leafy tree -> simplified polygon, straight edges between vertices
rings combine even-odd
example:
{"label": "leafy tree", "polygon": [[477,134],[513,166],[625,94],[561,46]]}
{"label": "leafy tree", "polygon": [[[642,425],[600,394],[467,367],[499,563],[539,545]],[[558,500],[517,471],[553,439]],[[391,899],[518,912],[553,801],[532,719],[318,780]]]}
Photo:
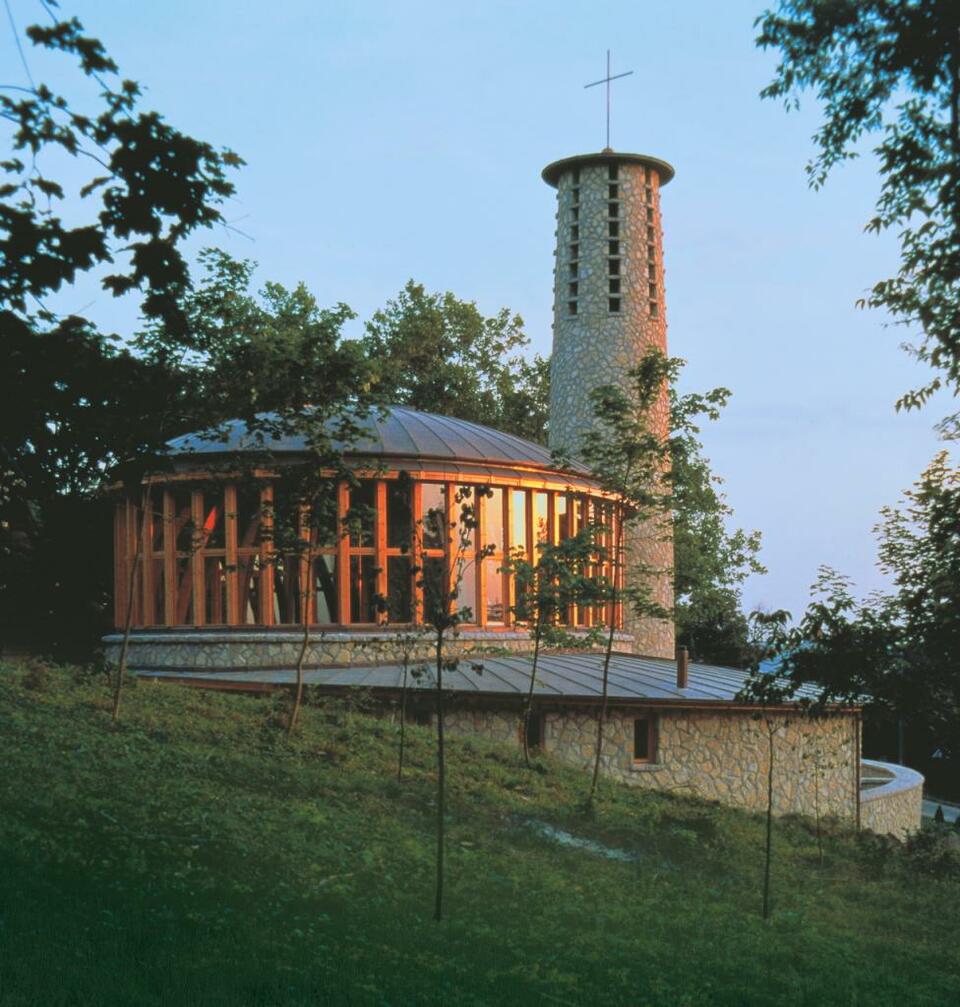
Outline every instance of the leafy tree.
{"label": "leafy tree", "polygon": [[547,406],[543,377],[549,364],[537,356],[531,363],[519,354],[528,345],[521,318],[504,308],[492,317],[483,317],[474,302],[461,301],[451,293],[434,294],[412,281],[366,324],[366,334],[361,341],[365,353],[377,367],[381,391],[385,401],[477,422],[541,441],[545,434]]}
{"label": "leafy tree", "polygon": [[[528,688],[523,709],[521,727],[525,764],[530,766],[529,727],[541,648],[547,646],[584,646],[584,641],[567,632],[559,624],[563,617],[573,606],[582,605],[596,607],[607,592],[588,571],[597,554],[596,527],[588,526],[575,535],[556,544],[541,542],[535,544],[535,558],[532,562],[522,551],[509,558],[505,568],[513,576],[515,601],[511,608],[516,622],[529,625],[534,645]],[[595,637],[592,630],[586,644],[593,644]]]}
{"label": "leafy tree", "polygon": [[730,393],[721,387],[707,393],[680,396],[672,390],[670,454],[672,524],[674,553],[675,624],[678,645],[686,646],[697,661],[745,667],[751,661],[749,626],[741,604],[740,586],[751,573],[766,573],[759,561],[760,533],[727,528],[733,512],[720,489],[723,480],[713,474],[698,436],[700,417],[716,421]]}
{"label": "leafy tree", "polygon": [[[224,221],[219,206],[234,191],[226,172],[241,163],[238,157],[179,132],[156,113],[139,110],[139,85],[117,78],[117,68],[98,40],[85,34],[78,20],[52,18],[52,25],[29,27],[25,32],[34,45],[75,58],[82,74],[102,88],[94,105],[58,92],[44,84],[0,87],[0,115],[10,126],[11,155],[0,163],[7,180],[0,188],[0,333],[3,361],[0,371],[0,589],[12,618],[32,628],[32,639],[56,640],[59,628],[50,617],[58,611],[62,584],[38,566],[58,539],[54,517],[69,509],[80,515],[111,464],[127,462],[116,474],[139,502],[140,467],[133,460],[154,457],[175,424],[172,418],[183,401],[175,368],[140,358],[84,318],[58,315],[47,301],[83,273],[100,274],[103,287],[115,295],[138,294],[142,316],[162,323],[175,339],[186,332],[180,302],[191,280],[179,245],[195,231]],[[76,194],[45,172],[65,155],[91,170]],[[51,568],[88,556],[79,544]],[[106,580],[105,564],[91,562]]]}
{"label": "leafy tree", "polygon": [[[960,178],[960,6],[953,0],[830,0],[784,0],[758,18],[758,45],[780,51],[781,62],[762,97],[783,99],[788,109],[797,106],[801,92],[811,89],[823,107],[823,121],[813,138],[817,151],[806,168],[812,187],[820,187],[837,164],[858,156],[867,135],[880,134],[874,152],[879,162],[880,191],[875,214],[866,227],[873,232],[896,229],[900,243],[900,269],[894,276],[878,281],[863,304],[888,310],[897,323],[918,326],[922,337],[912,352],[941,372],[925,386],[901,397],[898,407],[919,408],[942,383],[960,391]],[[945,428],[958,429],[960,413],[944,421]]]}
{"label": "leafy tree", "polygon": [[[628,526],[645,534],[662,535],[670,502],[668,471],[669,439],[661,437],[653,427],[651,415],[679,368],[679,362],[652,348],[629,374],[631,384],[629,393],[617,385],[600,386],[590,392],[595,425],[583,434],[576,452],[589,463],[591,474],[610,499],[609,515],[596,518],[595,542],[602,559],[609,556],[612,573],[609,581],[598,583],[604,608],[614,614],[623,606],[629,606],[637,615],[667,619],[671,615],[651,597],[650,579],[665,573],[631,557],[629,576],[624,577],[626,530]],[[602,755],[603,733],[607,717],[609,671],[616,630],[616,617],[609,617],[602,669],[602,691],[594,765],[588,801],[592,802],[597,787]]]}
{"label": "leafy tree", "polygon": [[[443,677],[445,672],[455,672],[459,666],[459,658],[446,654],[450,636],[456,636],[460,624],[472,622],[473,614],[469,607],[458,604],[464,577],[475,560],[472,555],[473,545],[479,527],[477,505],[471,487],[461,487],[455,493],[452,510],[456,516],[451,520],[446,509],[430,509],[418,526],[419,534],[423,534],[424,524],[443,530],[447,545],[443,559],[423,560],[417,570],[417,582],[423,597],[423,621],[432,636],[434,658],[432,671],[437,732],[437,775],[436,864],[434,920],[441,921],[443,914],[446,795],[446,752],[445,747]],[[477,554],[481,560],[492,552],[492,547],[481,547]],[[485,493],[481,486],[476,493]],[[418,548],[417,555],[422,556],[422,550]]]}
{"label": "leafy tree", "polygon": [[[324,310],[302,282],[291,290],[271,281],[258,291],[252,290],[253,262],[236,260],[220,250],[208,249],[200,254],[204,280],[182,299],[189,334],[178,341],[195,376],[196,394],[216,422],[201,438],[214,442],[224,433],[221,424],[228,419],[242,420],[246,450],[229,462],[246,485],[258,486],[257,469],[272,468],[280,473],[275,485],[275,504],[265,516],[272,561],[290,581],[302,633],[288,733],[296,728],[303,695],[305,662],[309,652],[316,595],[316,567],[319,549],[364,526],[366,515],[357,507],[340,522],[336,486],[342,481],[357,489],[359,477],[343,456],[364,430],[364,422],[376,403],[370,365],[356,344],[342,339],[342,326],[354,313],[343,303]],[[166,360],[171,337],[163,324],[154,324],[141,333],[136,344],[147,358]],[[275,455],[275,443],[295,436],[303,446],[297,457]]]}

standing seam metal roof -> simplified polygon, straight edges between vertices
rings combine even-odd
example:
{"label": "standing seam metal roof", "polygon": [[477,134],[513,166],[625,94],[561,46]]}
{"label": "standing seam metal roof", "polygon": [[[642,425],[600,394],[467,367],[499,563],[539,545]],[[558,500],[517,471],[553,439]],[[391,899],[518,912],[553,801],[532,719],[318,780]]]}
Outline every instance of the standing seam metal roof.
{"label": "standing seam metal roof", "polygon": [[[393,406],[379,413],[375,411],[358,423],[364,431],[355,442],[335,445],[349,457],[404,458],[512,467],[519,465],[556,472],[561,469],[545,446],[465,420],[418,411],[404,406]],[[235,453],[265,451],[275,454],[294,454],[306,452],[305,439],[294,433],[266,437],[251,430],[244,420],[231,420],[215,431],[187,434],[168,442],[173,457],[226,455]],[[581,477],[589,474],[583,465],[572,465],[572,472]],[[274,414],[261,414],[266,423],[275,418]]]}
{"label": "standing seam metal roof", "polygon": [[[700,704],[733,703],[748,681],[748,672],[738,669],[690,663],[687,688],[676,687],[676,661],[623,654],[613,654],[608,677],[608,696],[610,701]],[[530,656],[462,656],[457,669],[444,674],[445,691],[477,695],[520,697],[527,693],[532,663]],[[562,653],[541,655],[534,692],[540,700],[598,700],[602,695],[602,653]],[[387,664],[374,666],[322,667],[305,672],[306,683],[317,686],[400,689],[403,679],[402,665]],[[217,671],[213,672],[143,670],[139,673],[151,677],[261,684],[276,684],[293,682],[293,669]],[[429,674],[407,685],[413,690],[433,687]],[[797,696],[815,700],[818,691],[812,686],[803,686]]]}

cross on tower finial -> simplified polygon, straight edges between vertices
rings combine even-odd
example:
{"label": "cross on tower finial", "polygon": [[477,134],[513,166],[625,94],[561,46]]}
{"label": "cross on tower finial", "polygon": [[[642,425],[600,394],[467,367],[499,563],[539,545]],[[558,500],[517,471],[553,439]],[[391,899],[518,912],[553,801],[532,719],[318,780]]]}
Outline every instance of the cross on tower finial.
{"label": "cross on tower finial", "polygon": [[591,83],[584,86],[585,89],[602,84],[606,84],[606,150],[610,150],[610,81],[631,75],[633,71],[628,71],[611,76],[610,69],[610,51],[607,49],[606,58],[606,74],[605,78]]}

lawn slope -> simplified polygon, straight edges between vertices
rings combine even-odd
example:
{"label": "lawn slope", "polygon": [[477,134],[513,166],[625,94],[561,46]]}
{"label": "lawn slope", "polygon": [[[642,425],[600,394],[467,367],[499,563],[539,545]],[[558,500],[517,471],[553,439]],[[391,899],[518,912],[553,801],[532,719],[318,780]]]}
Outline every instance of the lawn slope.
{"label": "lawn slope", "polygon": [[[111,727],[108,685],[68,670],[0,668],[0,1003],[4,1007],[74,1005],[456,1004],[803,1005],[951,1005],[960,1003],[960,882],[923,871],[924,862],[839,832],[828,836],[822,866],[810,828],[802,822],[778,823],[775,838],[775,912],[766,924],[759,917],[763,821],[748,814],[605,783],[593,817],[579,810],[588,780],[548,759],[527,771],[518,752],[467,739],[451,742],[447,920],[432,922],[434,739],[427,728],[411,728],[406,778],[396,781],[397,725],[362,712],[363,702],[307,705],[298,735],[287,741],[282,731],[282,697],[253,698],[143,683],[127,690],[120,725]],[[530,825],[542,821],[633,855],[629,862],[559,845]]]}

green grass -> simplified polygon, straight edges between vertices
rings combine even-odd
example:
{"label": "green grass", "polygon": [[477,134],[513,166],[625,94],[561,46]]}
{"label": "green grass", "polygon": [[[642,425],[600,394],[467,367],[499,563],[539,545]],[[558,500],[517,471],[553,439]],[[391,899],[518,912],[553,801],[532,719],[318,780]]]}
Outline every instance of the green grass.
{"label": "green grass", "polygon": [[[69,671],[0,668],[0,1005],[71,1005],[436,1004],[819,1005],[960,1004],[960,881],[924,872],[922,860],[831,830],[822,867],[808,823],[779,822],[775,838],[775,912],[769,923],[759,919],[763,820],[728,809],[605,783],[593,816],[580,812],[588,778],[548,760],[527,771],[517,751],[470,740],[451,741],[447,919],[432,922],[434,742],[428,729],[412,728],[408,776],[396,782],[397,725],[341,705],[309,705],[294,740],[283,737],[281,699],[217,694],[141,682],[126,692],[121,724],[111,728],[108,689],[102,679],[79,680]],[[638,854],[638,862],[624,863],[556,845],[523,823],[530,817]]]}

